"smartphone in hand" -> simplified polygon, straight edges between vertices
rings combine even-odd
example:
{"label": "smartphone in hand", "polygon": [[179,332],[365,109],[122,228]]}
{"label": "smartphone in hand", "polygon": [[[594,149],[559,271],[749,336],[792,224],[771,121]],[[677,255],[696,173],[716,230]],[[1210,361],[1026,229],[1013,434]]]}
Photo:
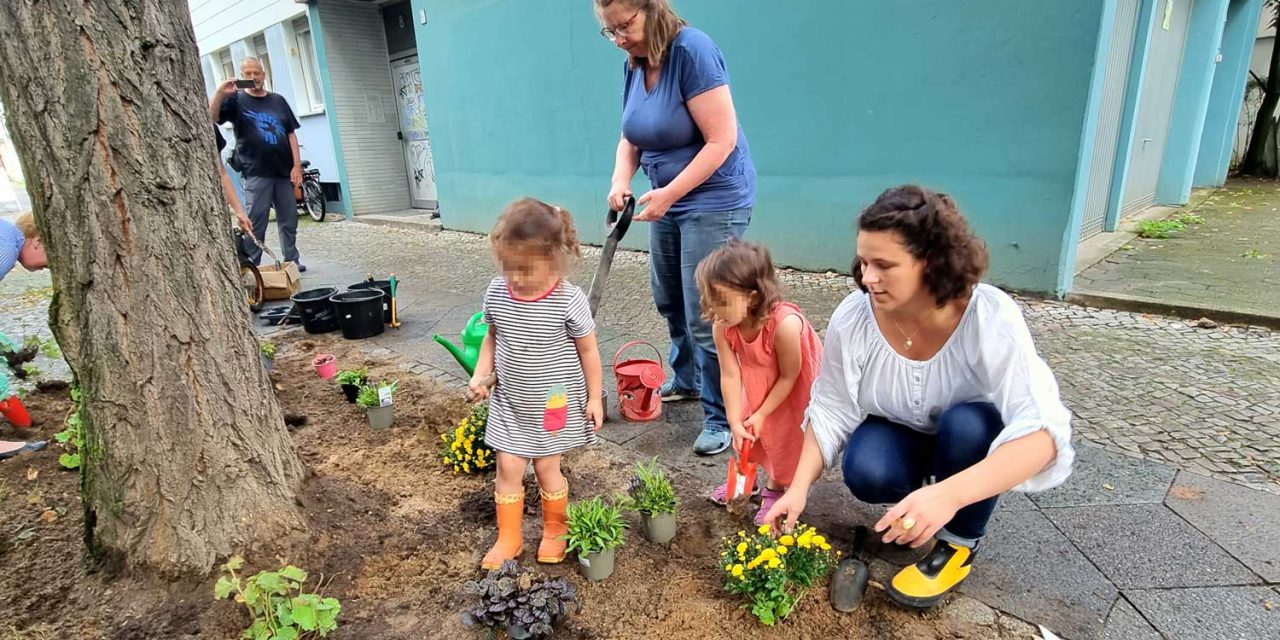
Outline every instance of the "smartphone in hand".
{"label": "smartphone in hand", "polygon": [[235,87],[241,89],[255,88],[256,82],[252,80],[244,79],[235,79]]}

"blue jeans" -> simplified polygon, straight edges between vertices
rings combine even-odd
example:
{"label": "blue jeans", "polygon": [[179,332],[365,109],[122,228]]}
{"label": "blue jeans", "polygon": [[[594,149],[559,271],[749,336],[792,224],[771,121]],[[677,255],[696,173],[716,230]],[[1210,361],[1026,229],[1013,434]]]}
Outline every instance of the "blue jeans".
{"label": "blue jeans", "polygon": [[[845,483],[859,501],[876,504],[896,503],[921,486],[930,478],[939,481],[961,472],[986,458],[990,446],[1004,426],[996,406],[985,402],[970,402],[954,406],[939,415],[937,434],[928,435],[878,416],[870,416],[853,432],[844,454],[842,469]],[[985,528],[998,499],[993,497],[961,508],[936,536],[940,539],[972,547],[985,533]]]}
{"label": "blue jeans", "polygon": [[728,426],[719,379],[719,364],[712,335],[712,325],[702,318],[700,297],[695,278],[696,267],[701,260],[731,239],[741,238],[751,220],[752,208],[717,212],[697,211],[670,213],[650,224],[651,286],[657,309],[667,322],[671,345],[669,361],[674,373],[672,384],[676,389],[700,392],[706,428],[727,430]]}

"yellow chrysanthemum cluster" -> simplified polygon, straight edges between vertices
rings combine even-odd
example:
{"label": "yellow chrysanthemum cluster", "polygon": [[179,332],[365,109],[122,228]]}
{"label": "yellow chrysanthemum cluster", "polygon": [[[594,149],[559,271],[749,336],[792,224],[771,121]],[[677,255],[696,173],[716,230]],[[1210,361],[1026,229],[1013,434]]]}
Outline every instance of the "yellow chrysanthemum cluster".
{"label": "yellow chrysanthemum cluster", "polygon": [[823,536],[810,526],[800,524],[794,532],[776,537],[772,536],[768,525],[762,525],[755,533],[739,531],[736,536],[725,538],[721,554],[721,566],[726,575],[726,590],[746,596],[750,601],[747,606],[765,625],[771,625],[790,614],[801,594],[827,575],[839,556]]}
{"label": "yellow chrysanthemum cluster", "polygon": [[474,407],[469,415],[461,421],[455,429],[441,434],[441,439],[444,444],[441,451],[442,462],[456,473],[480,473],[495,466],[495,453],[484,444],[484,435],[487,422],[487,405],[479,404]]}

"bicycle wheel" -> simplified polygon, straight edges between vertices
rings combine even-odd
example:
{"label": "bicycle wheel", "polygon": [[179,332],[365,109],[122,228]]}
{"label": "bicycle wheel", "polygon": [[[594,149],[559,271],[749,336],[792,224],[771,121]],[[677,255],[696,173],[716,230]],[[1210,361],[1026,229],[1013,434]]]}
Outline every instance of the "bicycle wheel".
{"label": "bicycle wheel", "polygon": [[240,287],[252,313],[258,313],[262,308],[265,301],[265,286],[260,272],[256,265],[246,264],[240,266]]}
{"label": "bicycle wheel", "polygon": [[308,181],[303,183],[303,207],[308,215],[314,220],[318,222],[323,222],[326,216],[327,211],[327,207],[321,186],[318,182]]}

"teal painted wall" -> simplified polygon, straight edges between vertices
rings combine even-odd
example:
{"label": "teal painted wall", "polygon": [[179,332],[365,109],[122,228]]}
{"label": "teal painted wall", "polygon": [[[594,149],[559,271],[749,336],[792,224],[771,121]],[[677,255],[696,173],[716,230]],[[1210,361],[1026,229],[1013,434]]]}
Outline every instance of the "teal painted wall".
{"label": "teal painted wall", "polygon": [[1249,69],[1264,0],[1232,0],[1229,6],[1220,50],[1222,58],[1215,71],[1209,105],[1195,169],[1194,186],[1222,186],[1226,180]]}
{"label": "teal painted wall", "polygon": [[1197,160],[1208,113],[1215,72],[1218,67],[1216,60],[1222,40],[1229,0],[1194,0],[1183,56],[1168,138],[1156,193],[1156,203],[1164,205],[1181,205],[1189,202]]}
{"label": "teal painted wall", "polygon": [[[679,0],[676,6],[690,23],[708,32],[726,53],[739,118],[745,128],[760,175],[756,213],[748,236],[768,243],[780,263],[815,269],[847,269],[853,254],[853,222],[857,212],[886,187],[913,180],[953,194],[992,249],[992,281],[1016,288],[1060,293],[1073,199],[1104,0],[1050,3],[991,0],[978,12],[957,2],[824,0],[785,4],[755,0],[727,3],[708,0]],[[587,0],[516,1],[414,0],[415,18],[425,9],[430,20],[417,31],[444,223],[452,228],[487,232],[503,203],[526,193],[563,205],[576,213],[584,239],[597,241],[619,127],[623,54],[598,35],[599,26]],[[643,227],[627,239],[630,246],[644,246]]]}

